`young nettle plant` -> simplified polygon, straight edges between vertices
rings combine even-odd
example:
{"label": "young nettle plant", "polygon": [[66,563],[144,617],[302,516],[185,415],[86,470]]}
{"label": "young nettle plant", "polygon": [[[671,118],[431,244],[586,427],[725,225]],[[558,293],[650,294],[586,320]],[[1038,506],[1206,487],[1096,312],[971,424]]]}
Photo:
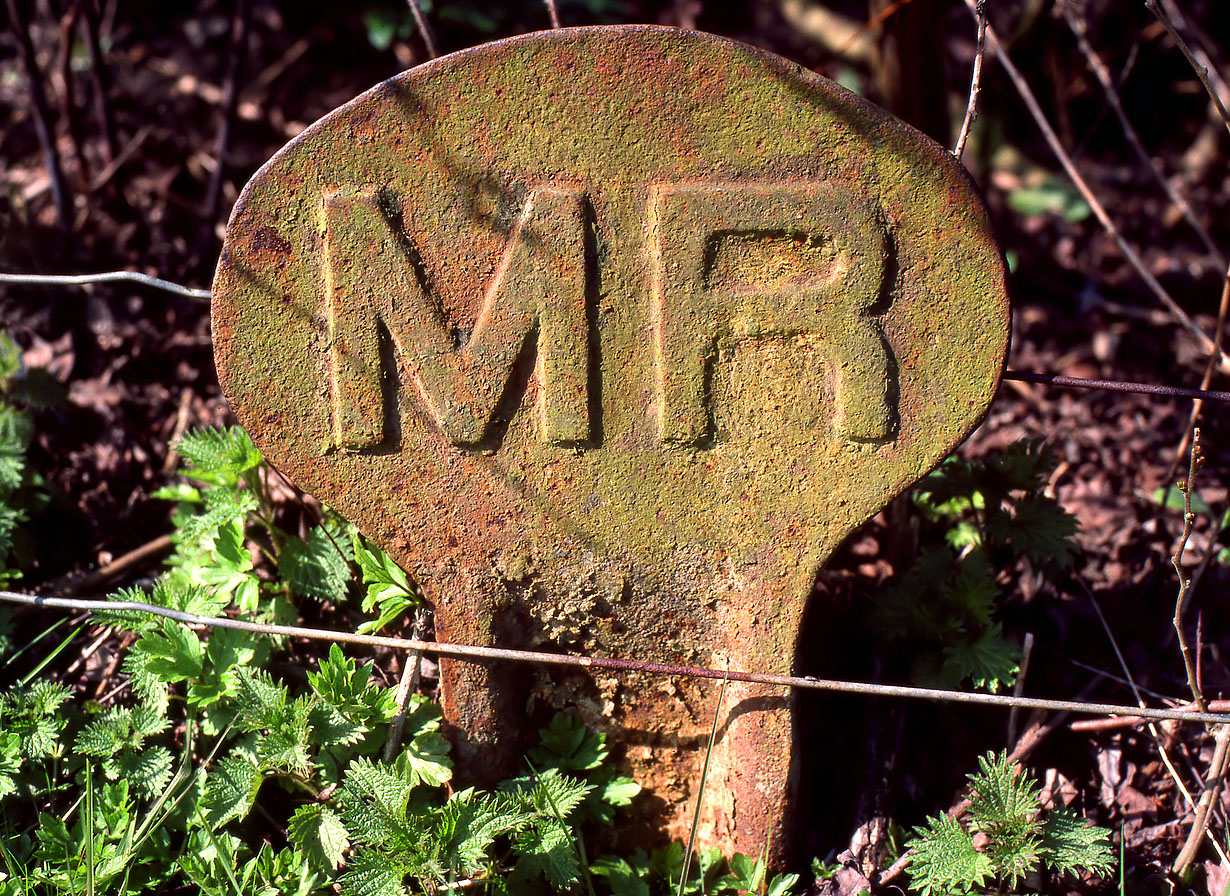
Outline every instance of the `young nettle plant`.
{"label": "young nettle plant", "polygon": [[921,683],[952,689],[966,682],[991,691],[1014,684],[1022,654],[1016,641],[1005,634],[997,615],[1000,604],[1022,572],[1031,571],[1046,580],[1070,567],[1078,552],[1074,537],[1078,527],[1075,518],[1042,492],[1056,459],[1040,441],[1021,441],[996,454],[974,460],[950,458],[915,488],[910,499],[922,518],[918,552],[913,564],[878,596],[874,617],[877,627],[903,652],[912,657],[912,678]]}
{"label": "young nettle plant", "polygon": [[[683,848],[587,864],[578,829],[584,824],[610,824],[641,788],[612,770],[605,738],[565,716],[556,716],[528,756],[526,773],[490,792],[452,789],[453,770],[436,705],[414,693],[399,707],[397,689],[377,684],[373,663],[360,664],[335,646],[306,674],[279,679],[282,645],[275,639],[230,629],[196,629],[165,618],[117,609],[106,620],[131,634],[124,664],[128,687],[115,706],[74,700],[68,687],[32,676],[0,697],[0,896],[34,893],[148,893],[190,884],[204,894],[327,894],[382,896],[424,892],[535,894],[557,892],[655,893],[684,874]],[[301,538],[279,527],[263,461],[242,429],[191,432],[179,444],[187,483],[162,489],[159,496],[176,501],[173,555],[165,574],[146,590],[126,589],[113,596],[198,614],[275,621],[295,619],[303,599],[338,606],[363,589],[364,629],[376,631],[421,602],[413,585],[389,558],[329,512]],[[782,875],[768,882],[763,862],[736,855],[728,865],[712,850],[685,883],[686,893],[786,892],[798,878]]]}
{"label": "young nettle plant", "polygon": [[1045,868],[1060,874],[1083,871],[1102,876],[1114,867],[1109,830],[1090,825],[1068,808],[1053,809],[1043,815],[1037,785],[1003,754],[990,753],[979,759],[980,772],[968,775],[970,795],[968,821],[964,824],[945,814],[928,817],[926,826],[916,828],[907,846],[916,851],[908,868],[912,887],[920,896],[948,896],[952,894],[1001,893],[1016,891],[1029,873]]}
{"label": "young nettle plant", "polygon": [[34,434],[34,420],[29,411],[52,406],[60,401],[63,390],[44,370],[27,368],[23,363],[21,349],[7,333],[0,329],[0,586],[19,578],[22,570],[34,560],[33,547],[23,525],[47,505],[48,495],[44,480],[28,463],[28,449]]}

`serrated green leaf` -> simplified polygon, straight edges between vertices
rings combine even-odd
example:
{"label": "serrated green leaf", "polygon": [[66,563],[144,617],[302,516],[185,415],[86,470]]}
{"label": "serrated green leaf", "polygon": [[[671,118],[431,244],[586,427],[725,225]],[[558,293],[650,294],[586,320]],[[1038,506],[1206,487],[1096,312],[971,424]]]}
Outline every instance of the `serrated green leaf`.
{"label": "serrated green leaf", "polygon": [[129,783],[138,794],[146,799],[152,799],[159,795],[169,782],[172,774],[172,757],[169,751],[158,745],[139,751],[131,749],[122,752],[107,763],[108,777],[119,778]]}
{"label": "serrated green leaf", "polygon": [[944,648],[946,684],[954,686],[968,679],[975,687],[995,692],[1002,686],[1009,686],[1015,683],[1022,654],[1021,649],[1003,636],[1000,624],[996,623],[979,634],[975,639],[950,645]]}
{"label": "serrated green leaf", "polygon": [[374,849],[360,849],[353,855],[346,871],[337,881],[342,896],[406,896],[407,892],[403,884],[404,874],[400,867],[391,867],[387,858]]}
{"label": "serrated green leaf", "polygon": [[352,541],[344,524],[330,516],[323,524],[312,529],[306,542],[295,537],[287,541],[279,558],[279,574],[297,593],[323,603],[341,603],[345,598],[351,575],[349,563],[354,559]]}
{"label": "serrated green leaf", "polygon": [[908,868],[912,889],[921,896],[944,896],[969,893],[983,886],[994,872],[991,860],[975,848],[972,836],[957,822],[945,814],[927,818],[928,826],[915,828],[912,839],[906,845],[916,851]]}
{"label": "serrated green leaf", "polygon": [[223,758],[209,771],[203,796],[200,804],[207,824],[211,830],[215,831],[230,820],[245,817],[253,804],[262,779],[261,772],[251,756],[245,753],[234,753]]}
{"label": "serrated green leaf", "polygon": [[235,486],[243,474],[257,467],[262,458],[245,431],[239,427],[220,429],[210,427],[190,430],[177,443],[177,450],[186,463],[185,476],[219,486]]}
{"label": "serrated green leaf", "polygon": [[398,766],[404,768],[412,784],[433,787],[441,786],[452,778],[452,764],[449,758],[450,743],[437,731],[429,730],[417,733],[406,746],[398,759]]}
{"label": "serrated green leaf", "polygon": [[605,745],[605,735],[590,731],[583,723],[564,713],[556,713],[548,728],[539,729],[540,745],[531,749],[527,755],[535,767],[541,769],[555,768],[564,771],[582,772],[598,768],[607,757],[608,751]]}
{"label": "serrated green leaf", "polygon": [[158,620],[154,627],[146,631],[134,646],[134,650],[144,654],[147,658],[146,670],[165,682],[171,683],[199,677],[203,669],[204,650],[199,637],[185,626],[177,622],[163,618]]}
{"label": "serrated green leaf", "polygon": [[353,537],[354,556],[360,568],[362,581],[367,590],[362,605],[363,612],[378,612],[377,618],[363,623],[358,629],[359,633],[379,631],[407,610],[423,603],[421,597],[410,583],[405,573],[380,549],[367,542],[355,531]]}
{"label": "serrated green leaf", "polygon": [[312,862],[335,869],[339,867],[345,850],[349,844],[349,834],[339,816],[326,806],[318,803],[309,803],[301,806],[292,814],[287,827],[288,839],[307,855]]}
{"label": "serrated green leaf", "polygon": [[1114,857],[1110,842],[1110,831],[1090,824],[1066,806],[1049,811],[1042,827],[1042,838],[1039,854],[1044,862],[1058,872],[1063,873],[1085,870],[1099,876],[1107,874],[1115,868]]}

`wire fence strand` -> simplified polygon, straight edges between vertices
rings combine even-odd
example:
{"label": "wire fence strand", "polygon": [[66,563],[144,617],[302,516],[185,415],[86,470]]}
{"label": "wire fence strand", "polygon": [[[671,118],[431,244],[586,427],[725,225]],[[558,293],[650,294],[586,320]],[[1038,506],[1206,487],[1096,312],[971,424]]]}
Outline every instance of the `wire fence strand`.
{"label": "wire fence strand", "polygon": [[131,282],[201,301],[209,301],[211,297],[210,290],[193,288],[141,273],[128,271],[113,271],[104,273],[73,275],[53,275],[0,273],[0,284],[58,287],[87,286],[101,283],[124,282]]}
{"label": "wire fence strand", "polygon": [[137,612],[168,618],[189,625],[231,629],[259,634],[423,652],[474,663],[511,661],[589,669],[601,669],[655,675],[744,682],[838,693],[1003,707],[1017,707],[1088,714],[1220,724],[1230,723],[1230,714],[990,694],[956,692],[947,690],[709,668],[603,657],[578,656],[507,648],[487,647],[252,622],[224,617],[207,617],[141,602],[64,598],[0,591],[0,601],[102,615]]}

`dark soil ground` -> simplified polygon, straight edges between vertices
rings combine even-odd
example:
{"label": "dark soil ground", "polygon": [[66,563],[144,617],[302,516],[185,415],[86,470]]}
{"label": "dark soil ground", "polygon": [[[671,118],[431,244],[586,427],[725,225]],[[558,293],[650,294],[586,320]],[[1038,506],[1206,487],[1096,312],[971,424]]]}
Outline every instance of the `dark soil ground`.
{"label": "dark soil ground", "polygon": [[[231,1],[181,5],[103,0],[99,24],[102,58],[91,63],[79,0],[19,1],[0,51],[0,271],[52,273],[136,270],[207,289],[229,207],[255,168],[309,123],[371,85],[427,58],[404,5],[374,0],[347,5],[250,0],[240,20]],[[1171,622],[1179,583],[1171,563],[1183,517],[1153,501],[1154,490],[1185,476],[1191,401],[1004,383],[985,423],[961,450],[972,457],[1025,438],[1044,439],[1060,460],[1047,488],[1080,522],[1081,559],[1057,587],[1021,577],[1003,614],[1010,630],[1036,636],[1024,689],[1031,695],[1133,703],[1116,651],[1155,705],[1191,699]],[[68,401],[39,415],[33,461],[53,487],[57,505],[37,523],[38,559],[19,586],[52,594],[169,531],[167,506],[148,497],[174,469],[167,445],[185,427],[229,422],[212,364],[207,304],[130,285],[75,290],[0,286],[0,325],[23,346],[27,365],[47,368],[67,389]],[[988,58],[978,120],[965,160],[985,194],[1014,271],[1012,370],[1199,387],[1208,353],[1158,302],[1093,216],[1012,208],[1007,196],[1061,173],[1000,65]],[[802,851],[827,860],[887,837],[877,819],[909,825],[953,802],[980,752],[1015,746],[1028,718],[1012,727],[1003,711],[807,698]],[[948,120],[940,141],[951,145],[964,106],[975,48],[973,20],[959,2],[872,3],[884,22],[839,42],[832,27],[812,25],[810,0],[561,3],[563,24],[636,21],[686,25],[729,35],[795,60],[926,123]],[[1130,244],[1206,335],[1214,332],[1225,267],[1169,202],[1134,152],[1057,6],[1044,2],[990,4],[992,18],[1080,170]],[[1144,725],[1062,718],[1022,758],[1047,789],[1123,839],[1128,888],[1147,893],[1178,885],[1221,895],[1230,869],[1207,845],[1194,872],[1180,882],[1167,874],[1191,823],[1191,813]],[[1151,161],[1185,198],[1217,247],[1230,253],[1230,197],[1225,188],[1229,143],[1193,71],[1146,9],[1095,0],[1069,6],[1087,20],[1089,41],[1109,68]],[[820,577],[802,667],[824,677],[867,677],[892,664],[864,626],[868,607],[891,574],[901,533],[891,508],[855,535]],[[1186,616],[1209,700],[1230,696],[1229,568],[1210,563],[1191,594]],[[442,52],[549,25],[539,3],[437,2],[429,14]],[[1200,418],[1204,462],[1196,489],[1220,516],[1230,487],[1230,413],[1210,402]],[[59,221],[16,32],[31,36],[63,173],[68,220]],[[1214,739],[1197,726],[1165,725],[1158,732],[1185,788],[1199,791]],[[1230,12],[1213,0],[1191,0],[1186,33],[1224,73]],[[911,66],[902,78],[864,49],[911,16],[914,5],[926,16],[903,44],[883,43]],[[1185,576],[1200,568],[1220,535],[1201,514],[1186,549]],[[157,558],[125,567],[108,585],[125,584],[157,571]],[[831,10],[859,26],[873,15],[862,3],[842,2]],[[1211,824],[1212,838],[1226,844],[1225,797]],[[97,103],[101,95],[114,138],[109,149]],[[832,887],[857,892],[861,879],[847,875]],[[232,36],[238,20],[247,28],[240,54]],[[1210,388],[1228,389],[1225,373],[1214,373]]]}

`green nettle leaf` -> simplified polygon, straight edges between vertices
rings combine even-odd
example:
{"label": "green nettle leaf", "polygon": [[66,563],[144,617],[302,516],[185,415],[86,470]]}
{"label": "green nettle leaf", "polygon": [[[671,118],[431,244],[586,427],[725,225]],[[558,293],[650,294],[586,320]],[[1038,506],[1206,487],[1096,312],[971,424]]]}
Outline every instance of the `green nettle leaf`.
{"label": "green nettle leaf", "polygon": [[200,677],[203,668],[204,650],[198,635],[182,624],[162,617],[156,621],[154,627],[143,635],[134,646],[134,650],[148,656],[145,669],[165,682],[171,683]]}
{"label": "green nettle leaf", "polygon": [[521,829],[532,821],[532,817],[514,804],[488,795],[478,796],[472,788],[454,794],[436,816],[432,830],[433,837],[440,845],[439,859],[454,875],[469,876],[480,873],[489,862],[487,853],[497,838]]}
{"label": "green nettle leaf", "polygon": [[969,826],[985,838],[981,849],[975,848],[972,835],[959,823],[946,815],[930,817],[926,828],[916,828],[908,847],[917,850],[909,870],[914,889],[924,896],[971,892],[983,889],[987,878],[995,877],[1001,891],[1013,887],[1041,862],[1060,872],[1084,869],[1100,875],[1112,868],[1108,831],[1087,825],[1068,809],[1054,809],[1043,822],[1040,818],[1040,802],[1036,782],[1022,774],[1004,750],[997,756],[991,752],[979,759],[980,771],[969,776],[970,792]]}
{"label": "green nettle leaf", "polygon": [[916,851],[908,869],[912,887],[921,896],[944,896],[969,893],[985,884],[994,872],[991,859],[975,848],[972,836],[956,821],[945,814],[927,818],[928,826],[914,829],[914,837],[907,845]]}
{"label": "green nettle leaf", "polygon": [[61,748],[59,743],[60,735],[67,721],[58,711],[60,706],[68,700],[71,692],[66,686],[40,679],[29,685],[16,687],[0,698],[0,716],[8,730],[18,736],[22,753],[29,758],[49,757],[58,754]]}
{"label": "green nettle leaf", "polygon": [[564,771],[584,772],[599,767],[607,757],[608,751],[605,745],[605,735],[590,731],[579,721],[564,713],[556,713],[547,729],[539,729],[540,745],[532,749],[526,754],[535,767],[542,769],[554,768]]}
{"label": "green nettle leaf", "polygon": [[996,623],[983,631],[974,640],[950,645],[942,649],[945,660],[946,685],[955,686],[967,679],[976,687],[996,692],[1001,684],[1011,685],[1016,679],[1022,654],[1020,647],[1004,638],[1000,624]]}
{"label": "green nettle leaf", "polygon": [[400,837],[407,840],[410,835],[407,819],[407,811],[413,786],[391,767],[373,762],[365,757],[350,762],[342,786],[342,817],[354,840],[365,843],[382,843]]}
{"label": "green nettle leaf", "polygon": [[378,610],[378,618],[363,623],[358,629],[359,633],[379,631],[408,609],[423,604],[422,599],[410,583],[406,574],[379,548],[372,545],[360,536],[355,530],[352,537],[354,556],[360,568],[363,583],[367,589],[362,605],[362,611],[368,613]]}
{"label": "green nettle leaf", "polygon": [[1001,542],[1007,542],[1036,565],[1052,563],[1064,568],[1071,565],[1078,551],[1072,539],[1078,529],[1077,520],[1053,499],[1039,493],[1030,493],[1016,501],[1011,514],[1001,511],[987,514],[987,534]]}
{"label": "green nettle leaf", "polygon": [[177,444],[177,450],[187,463],[185,473],[188,477],[214,485],[232,487],[237,484],[242,474],[256,468],[263,460],[244,429],[236,426],[223,429],[209,427],[191,430],[183,436]]}
{"label": "green nettle leaf", "polygon": [[1060,873],[1086,870],[1096,875],[1108,874],[1115,866],[1108,830],[1089,824],[1069,808],[1063,807],[1049,811],[1042,828],[1042,837],[1039,854],[1043,861]]}
{"label": "green nettle leaf", "polygon": [[323,524],[312,529],[306,542],[297,538],[288,539],[279,558],[279,574],[297,593],[321,602],[341,603],[345,599],[351,575],[350,564],[354,559],[353,542],[346,526],[335,517],[329,515]]}
{"label": "green nettle leaf", "polygon": [[0,799],[16,791],[15,779],[21,768],[23,757],[21,739],[15,731],[0,730]]}
{"label": "green nettle leaf", "polygon": [[316,803],[301,805],[290,818],[287,829],[289,839],[314,862],[335,869],[339,867],[343,854],[349,843],[349,835],[340,817],[326,806]]}
{"label": "green nettle leaf", "polygon": [[969,777],[972,792],[970,809],[972,817],[980,830],[991,833],[989,825],[1002,825],[1012,823],[1019,819],[1027,819],[1037,812],[1039,805],[1037,785],[1032,779],[1022,774],[1018,766],[1008,758],[1007,752],[1003,751],[997,756],[989,753],[979,758],[980,771]]}
{"label": "green nettle leaf", "polygon": [[514,840],[514,851],[518,854],[517,875],[528,875],[541,874],[556,889],[566,889],[579,879],[579,858],[572,833],[566,826],[552,819],[543,819],[536,824],[518,833]]}
{"label": "green nettle leaf", "polygon": [[452,764],[449,755],[449,743],[437,730],[426,730],[416,734],[397,759],[397,767],[403,770],[413,785],[422,784],[432,787],[443,786],[452,776]]}
{"label": "green nettle leaf", "polygon": [[114,779],[118,778],[130,784],[137,793],[144,798],[151,799],[161,793],[171,779],[173,758],[168,750],[159,746],[153,746],[142,751],[126,750],[103,764],[108,778]]}
{"label": "green nettle leaf", "polygon": [[338,880],[340,892],[345,896],[406,896],[407,892],[403,883],[405,874],[401,867],[391,867],[388,859],[380,853],[371,849],[361,849],[352,856],[347,872]]}
{"label": "green nettle leaf", "polygon": [[590,873],[605,878],[613,896],[650,896],[650,888],[642,878],[641,873],[630,864],[627,859],[611,856],[604,856],[590,865]]}
{"label": "green nettle leaf", "polygon": [[231,820],[245,817],[253,804],[262,779],[260,770],[251,756],[241,751],[222,758],[208,774],[204,794],[200,803],[208,829],[215,831]]}

